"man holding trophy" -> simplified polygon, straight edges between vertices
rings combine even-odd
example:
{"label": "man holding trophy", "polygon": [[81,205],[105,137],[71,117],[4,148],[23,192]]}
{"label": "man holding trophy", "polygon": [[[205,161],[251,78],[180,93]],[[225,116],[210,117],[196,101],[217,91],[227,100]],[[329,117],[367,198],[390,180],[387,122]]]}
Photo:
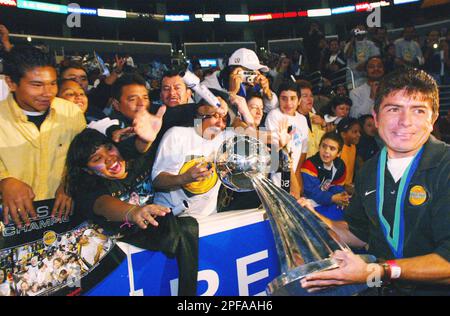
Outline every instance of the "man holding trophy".
{"label": "man holding trophy", "polygon": [[340,240],[351,246],[366,246],[369,253],[378,257],[378,263],[370,265],[350,251],[336,251],[332,257],[338,262],[339,268],[310,274],[301,280],[301,286],[311,292],[316,292],[333,286],[362,283],[381,289],[381,295],[450,295],[450,210],[450,187],[449,183],[450,165],[450,147],[430,135],[439,113],[439,98],[438,87],[433,78],[421,70],[410,69],[394,73],[385,78],[381,84],[375,103],[373,115],[381,137],[386,145],[379,154],[365,164],[355,182],[355,193],[345,214],[345,222],[335,222],[322,218],[338,236]]}
{"label": "man holding trophy", "polygon": [[[355,192],[349,205],[344,214],[345,221],[333,221],[318,214],[302,200],[297,200],[265,177],[273,161],[259,140],[236,136],[223,144],[216,157],[216,165],[219,177],[225,186],[237,191],[246,191],[255,189],[263,204],[271,224],[280,264],[281,275],[268,284],[267,291],[269,295],[418,295],[450,295],[450,214],[448,206],[450,202],[450,147],[429,135],[439,112],[438,88],[433,78],[421,70],[411,69],[395,73],[385,78],[380,87],[376,100],[373,114],[381,137],[386,145],[379,154],[365,163],[355,182]],[[349,248],[367,248],[369,255],[356,255]]]}

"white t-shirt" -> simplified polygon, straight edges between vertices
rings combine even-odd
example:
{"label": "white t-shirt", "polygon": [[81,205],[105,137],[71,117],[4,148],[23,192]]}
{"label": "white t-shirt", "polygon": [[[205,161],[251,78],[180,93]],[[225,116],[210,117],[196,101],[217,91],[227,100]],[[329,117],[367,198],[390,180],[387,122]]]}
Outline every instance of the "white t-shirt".
{"label": "white t-shirt", "polygon": [[87,229],[82,235],[87,236],[89,241],[87,245],[81,245],[80,256],[88,262],[91,266],[95,264],[95,258],[97,254],[100,245],[102,245],[99,258],[100,259],[107,250],[109,241],[107,238],[103,239],[92,229]]}
{"label": "white t-shirt", "polygon": [[[100,244],[94,241],[93,242],[93,238],[89,238],[89,242],[87,245],[83,245],[81,246],[80,255],[82,258],[92,266],[96,263],[95,260],[96,255]],[[104,252],[103,248],[100,252],[100,258]]]}
{"label": "white t-shirt", "polygon": [[396,183],[403,175],[407,168],[411,162],[413,160],[414,156],[410,156],[410,157],[399,158],[393,159],[394,158],[389,158],[387,162],[387,167]]}
{"label": "white t-shirt", "polygon": [[[280,124],[284,118],[288,118],[288,124],[293,127],[294,131],[290,145],[292,152],[293,167],[296,169],[298,166],[299,161],[302,153],[307,153],[308,149],[308,140],[309,130],[307,122],[305,117],[297,112],[296,112],[294,116],[283,114],[279,108],[278,108],[271,111],[268,115],[266,119],[265,124],[266,128],[271,131],[278,131]],[[274,173],[271,177],[272,180],[276,185],[281,186],[281,173]]]}
{"label": "white t-shirt", "polygon": [[350,98],[353,104],[350,109],[350,113],[349,117],[358,118],[363,115],[371,114],[374,106],[374,100],[370,98],[371,89],[368,83],[364,83],[364,84],[354,89],[350,93]]}
{"label": "white t-shirt", "polygon": [[[152,181],[162,172],[166,172],[177,176],[184,164],[196,158],[204,157],[209,161],[213,161],[217,151],[222,143],[227,139],[235,135],[233,131],[224,131],[211,140],[208,140],[200,136],[193,127],[172,127],[164,135],[159,146],[155,162],[153,166],[152,175]],[[156,192],[154,200],[154,204],[159,204],[174,209],[179,209],[185,200],[189,206],[181,213],[174,212],[174,215],[187,216],[198,218],[204,217],[216,212],[217,201],[220,184],[220,179],[215,184],[210,190],[205,193],[195,195],[186,191],[181,187],[177,189],[163,192]]]}

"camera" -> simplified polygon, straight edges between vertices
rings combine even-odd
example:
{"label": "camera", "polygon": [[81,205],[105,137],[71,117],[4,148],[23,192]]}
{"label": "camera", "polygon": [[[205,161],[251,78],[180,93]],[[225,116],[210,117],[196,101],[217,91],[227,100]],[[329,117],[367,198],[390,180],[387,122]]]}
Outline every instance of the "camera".
{"label": "camera", "polygon": [[252,71],[241,71],[240,74],[242,78],[243,82],[253,84],[255,80],[258,75],[256,72]]}
{"label": "camera", "polygon": [[365,35],[367,34],[367,31],[366,30],[362,30],[357,28],[355,29],[354,30],[353,28],[352,33],[354,36]]}
{"label": "camera", "polygon": [[436,42],[432,42],[434,43],[430,46],[435,50],[441,50],[442,46],[441,48],[441,43],[446,41],[446,38],[444,37],[440,37],[438,41]]}

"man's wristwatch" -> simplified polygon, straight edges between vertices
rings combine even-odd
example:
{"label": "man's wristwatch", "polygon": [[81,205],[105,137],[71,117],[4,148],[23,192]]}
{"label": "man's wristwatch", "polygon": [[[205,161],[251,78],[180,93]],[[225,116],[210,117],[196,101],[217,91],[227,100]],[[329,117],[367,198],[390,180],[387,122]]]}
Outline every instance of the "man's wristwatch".
{"label": "man's wristwatch", "polygon": [[390,284],[391,280],[391,269],[390,265],[385,262],[380,264],[383,269],[383,277],[381,278],[382,284],[382,286],[384,286],[388,284]]}
{"label": "man's wristwatch", "polygon": [[384,274],[382,279],[383,283],[387,284],[391,282],[392,280],[399,279],[401,275],[401,267],[397,264],[395,260],[389,260],[380,264],[383,268]]}

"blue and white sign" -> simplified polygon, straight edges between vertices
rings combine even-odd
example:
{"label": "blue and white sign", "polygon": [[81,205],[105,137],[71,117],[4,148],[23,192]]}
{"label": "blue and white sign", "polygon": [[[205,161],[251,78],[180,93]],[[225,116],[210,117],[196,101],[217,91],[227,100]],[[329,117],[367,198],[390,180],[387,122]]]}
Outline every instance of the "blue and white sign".
{"label": "blue and white sign", "polygon": [[[199,251],[198,295],[211,296],[247,296],[264,295],[267,284],[280,274],[280,270],[274,241],[269,222],[263,218],[264,210],[246,210],[220,213],[199,221],[200,234]],[[135,248],[127,244],[119,243],[128,258],[113,272],[104,280],[91,290],[88,294],[93,296],[110,295],[142,295],[149,296],[163,295],[168,296],[177,294],[178,282],[178,270],[176,260],[167,258],[164,254]]]}

